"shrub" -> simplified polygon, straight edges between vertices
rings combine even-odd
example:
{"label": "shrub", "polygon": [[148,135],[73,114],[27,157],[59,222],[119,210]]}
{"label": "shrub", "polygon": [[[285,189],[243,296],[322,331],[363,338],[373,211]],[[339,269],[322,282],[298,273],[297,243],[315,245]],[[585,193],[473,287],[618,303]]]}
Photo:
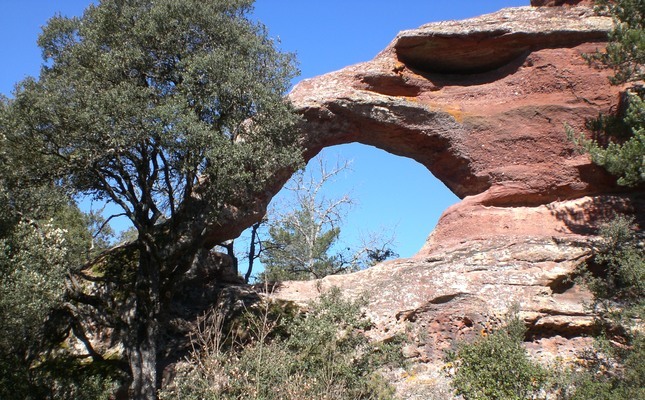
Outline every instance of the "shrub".
{"label": "shrub", "polygon": [[639,237],[631,228],[634,223],[634,219],[618,216],[610,223],[602,227],[600,231],[601,238],[592,261],[580,267],[580,282],[589,288],[594,297],[592,309],[595,313],[600,334],[596,339],[594,346],[584,354],[582,368],[572,375],[572,384],[564,391],[563,398],[572,400],[603,399],[621,400],[645,398],[645,340],[642,330],[642,324],[645,307],[645,257]]}
{"label": "shrub", "polygon": [[[338,290],[334,289],[310,305],[308,312],[282,320],[266,318],[271,308],[266,302],[265,308],[267,312],[249,316],[247,328],[252,339],[227,349],[223,346],[212,346],[206,351],[197,347],[172,384],[161,392],[161,399],[264,399],[268,400],[345,399],[392,399],[395,391],[389,386],[378,372],[381,367],[401,362],[400,343],[393,341],[389,343],[371,344],[363,332],[372,325],[360,312],[363,302],[343,299]],[[215,329],[219,338],[210,343],[226,343],[224,329]],[[271,333],[279,328],[283,334],[277,336]]]}
{"label": "shrub", "polygon": [[490,334],[486,335],[471,343],[461,343],[456,351],[448,354],[447,361],[454,364],[455,370],[452,383],[457,393],[467,400],[474,399],[518,400],[536,398],[540,390],[544,388],[547,382],[548,372],[538,364],[530,360],[526,351],[522,346],[525,330],[523,323],[515,313],[509,316],[505,326]]}

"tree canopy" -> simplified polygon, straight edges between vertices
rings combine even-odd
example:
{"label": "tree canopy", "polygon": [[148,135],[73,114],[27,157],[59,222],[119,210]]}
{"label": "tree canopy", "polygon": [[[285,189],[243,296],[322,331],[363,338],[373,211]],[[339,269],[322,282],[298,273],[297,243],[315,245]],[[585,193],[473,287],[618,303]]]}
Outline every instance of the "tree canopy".
{"label": "tree canopy", "polygon": [[[109,264],[118,271],[109,277],[91,275],[93,285],[103,285],[104,290],[87,290],[87,285],[75,284],[68,295],[71,301],[93,309],[110,308],[118,297],[124,314],[108,322],[122,339],[132,381],[129,392],[133,399],[156,399],[158,343],[174,285],[193,264],[198,255],[224,239],[236,237],[236,232],[224,232],[227,221],[249,214],[261,214],[257,208],[269,182],[299,167],[300,153],[295,127],[296,117],[283,97],[296,71],[293,56],[279,52],[262,25],[249,19],[253,0],[103,0],[88,7],[80,18],[52,17],[38,39],[45,61],[38,79],[30,78],[17,84],[13,99],[2,101],[3,149],[14,156],[11,164],[20,174],[20,184],[27,187],[47,184],[74,200],[88,198],[117,205],[120,211],[105,217],[125,216],[136,230],[136,238],[72,268],[76,275],[72,282],[85,278],[94,266]],[[109,295],[117,286],[124,294]],[[95,323],[108,323],[106,319],[96,319]],[[114,275],[121,279],[115,286]]]}

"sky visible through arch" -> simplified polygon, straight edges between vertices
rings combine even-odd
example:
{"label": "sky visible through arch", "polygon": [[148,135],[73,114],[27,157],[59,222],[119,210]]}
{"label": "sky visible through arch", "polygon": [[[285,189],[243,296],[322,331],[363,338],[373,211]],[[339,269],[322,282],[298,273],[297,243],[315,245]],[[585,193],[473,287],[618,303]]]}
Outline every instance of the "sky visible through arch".
{"label": "sky visible through arch", "polygon": [[[280,40],[283,51],[296,52],[301,74],[294,82],[319,75],[370,59],[387,46],[399,31],[418,27],[426,23],[454,19],[462,19],[496,11],[504,7],[529,6],[529,0],[399,0],[395,1],[375,0],[336,0],[314,1],[278,0],[256,0],[254,16],[266,25],[271,36]],[[358,203],[351,211],[343,228],[347,242],[354,242],[356,237],[367,232],[395,228],[398,253],[403,257],[410,257],[420,248],[444,209],[459,200],[423,167],[412,160],[403,159],[364,145],[351,144],[325,150],[326,157],[332,163],[338,158],[352,160],[352,170],[331,189],[340,193],[348,191]],[[0,17],[0,53],[4,56],[0,67],[0,93],[9,96],[15,83],[28,76],[37,76],[41,62],[40,53],[36,40],[41,28],[51,16],[58,12],[67,16],[80,15],[91,0],[4,0]]]}

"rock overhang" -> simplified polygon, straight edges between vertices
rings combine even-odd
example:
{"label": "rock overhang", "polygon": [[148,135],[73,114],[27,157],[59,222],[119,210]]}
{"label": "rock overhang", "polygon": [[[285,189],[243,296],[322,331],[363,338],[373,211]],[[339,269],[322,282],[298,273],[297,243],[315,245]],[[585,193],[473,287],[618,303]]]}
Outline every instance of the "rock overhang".
{"label": "rock overhang", "polygon": [[469,74],[488,72],[497,69],[530,52],[546,48],[573,47],[583,43],[606,40],[613,23],[610,18],[593,15],[591,10],[587,8],[559,9],[547,8],[523,7],[504,9],[496,13],[461,21],[451,21],[428,24],[417,29],[400,32],[391,45],[400,61],[421,72],[430,73]]}

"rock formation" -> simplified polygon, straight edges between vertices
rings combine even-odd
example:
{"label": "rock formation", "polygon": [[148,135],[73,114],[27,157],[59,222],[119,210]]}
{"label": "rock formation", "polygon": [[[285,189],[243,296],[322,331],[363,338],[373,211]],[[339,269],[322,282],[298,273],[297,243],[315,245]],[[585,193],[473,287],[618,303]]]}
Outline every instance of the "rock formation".
{"label": "rock formation", "polygon": [[595,1],[593,0],[531,0],[531,5],[533,6],[540,7],[544,6],[545,7],[568,6],[577,5],[593,5]]}
{"label": "rock formation", "polygon": [[[370,294],[369,312],[378,324],[378,337],[407,329],[414,341],[405,351],[420,364],[419,374],[430,374],[454,339],[476,335],[491,326],[516,301],[529,328],[528,347],[538,355],[569,357],[588,342],[583,336],[591,330],[591,318],[582,305],[589,295],[569,280],[576,266],[589,255],[589,244],[598,225],[617,212],[639,213],[643,196],[620,191],[612,177],[575,151],[564,135],[566,123],[581,132],[587,119],[620,110],[620,88],[608,85],[608,71],[590,67],[581,56],[603,48],[613,21],[607,17],[596,16],[590,7],[521,7],[462,21],[434,23],[401,33],[373,60],[299,83],[289,97],[302,116],[306,158],[311,158],[324,147],[358,141],[419,162],[463,200],[445,212],[425,245],[414,258],[390,261],[354,274],[328,277],[319,282],[285,282],[272,295],[303,302],[316,296],[320,287],[338,286],[349,295]],[[535,5],[558,5],[569,1],[531,1]]]}

